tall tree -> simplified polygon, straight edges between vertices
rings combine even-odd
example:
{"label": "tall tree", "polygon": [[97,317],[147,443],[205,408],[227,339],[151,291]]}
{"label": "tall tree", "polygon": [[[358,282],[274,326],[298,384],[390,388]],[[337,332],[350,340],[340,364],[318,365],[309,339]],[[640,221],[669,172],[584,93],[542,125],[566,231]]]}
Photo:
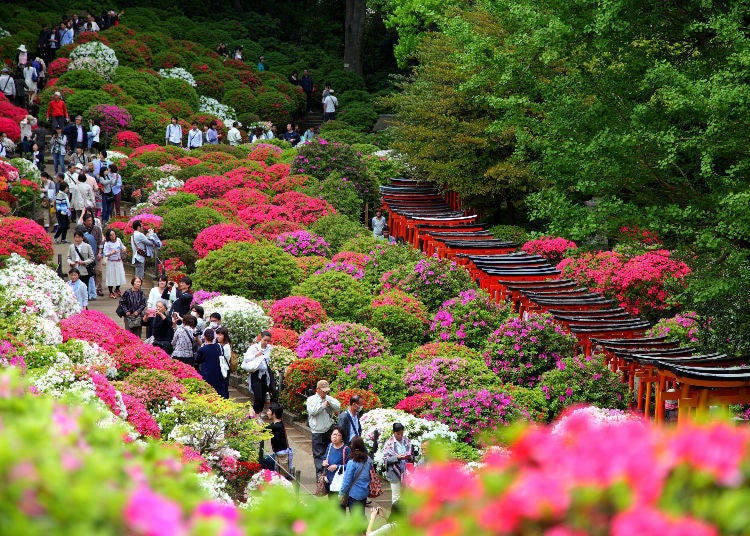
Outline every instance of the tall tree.
{"label": "tall tree", "polygon": [[365,0],[346,0],[345,5],[344,42],[344,63],[357,74],[363,76],[362,57],[362,47],[366,18],[366,4]]}

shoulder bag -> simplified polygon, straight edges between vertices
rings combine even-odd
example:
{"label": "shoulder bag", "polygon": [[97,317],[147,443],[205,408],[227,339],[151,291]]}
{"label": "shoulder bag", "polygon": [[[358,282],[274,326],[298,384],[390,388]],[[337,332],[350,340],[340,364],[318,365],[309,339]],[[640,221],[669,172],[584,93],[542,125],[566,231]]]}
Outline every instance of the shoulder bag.
{"label": "shoulder bag", "polygon": [[340,503],[342,507],[347,508],[349,501],[349,493],[351,488],[357,480],[361,474],[363,470],[369,459],[364,462],[363,461],[361,466],[356,473],[352,481],[346,490],[341,494],[340,499]]}
{"label": "shoulder bag", "polygon": [[375,469],[374,464],[371,464],[370,471],[370,480],[368,498],[374,498],[379,497],[382,493],[382,483],[378,474]]}
{"label": "shoulder bag", "polygon": [[[326,474],[327,472],[327,465],[325,465],[321,473],[317,479],[315,496],[326,496],[328,491],[326,486],[328,483]],[[331,444],[329,444],[325,460],[328,461],[329,453],[330,455]]]}
{"label": "shoulder bag", "polygon": [[346,456],[346,445],[342,449],[342,460],[341,464],[337,467],[336,471],[331,481],[329,488],[331,492],[338,492],[341,490],[343,483],[345,474]]}
{"label": "shoulder bag", "polygon": [[220,369],[223,378],[227,379],[229,372],[229,361],[224,353],[224,349],[223,345],[219,345],[221,350]]}

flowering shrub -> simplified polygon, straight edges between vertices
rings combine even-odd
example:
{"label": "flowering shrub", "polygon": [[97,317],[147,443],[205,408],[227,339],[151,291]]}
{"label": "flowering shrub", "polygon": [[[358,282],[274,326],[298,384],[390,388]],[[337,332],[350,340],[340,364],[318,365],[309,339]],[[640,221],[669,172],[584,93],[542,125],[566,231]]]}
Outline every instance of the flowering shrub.
{"label": "flowering shrub", "polygon": [[189,178],[185,183],[183,187],[184,192],[195,194],[204,199],[209,198],[219,198],[228,191],[242,186],[242,181],[223,176],[215,175],[202,175]]}
{"label": "flowering shrub", "polygon": [[325,257],[312,255],[314,256],[300,256],[295,258],[295,261],[300,269],[302,270],[305,277],[308,277],[324,266],[329,261]]}
{"label": "flowering shrub", "polygon": [[[173,359],[161,349],[141,342],[137,342],[126,347],[120,346],[112,351],[112,357],[117,360],[117,367],[122,376],[126,376],[137,369],[143,368],[169,371],[179,379],[194,378],[200,378],[200,376],[194,367]],[[119,329],[124,331],[121,327],[117,326]]]}
{"label": "flowering shrub", "polygon": [[356,396],[360,396],[360,404],[364,411],[369,411],[375,408],[381,407],[381,403],[379,397],[374,392],[362,389],[354,388],[339,391],[335,393],[335,397],[341,403],[342,409],[347,407],[350,403],[352,397]]}
{"label": "flowering shrub", "polygon": [[125,381],[117,383],[117,386],[123,394],[128,394],[139,400],[148,408],[152,410],[162,404],[171,402],[173,398],[181,398],[186,389],[182,384],[178,382],[176,377],[168,371],[162,370],[139,369],[130,374]]}
{"label": "flowering shrub", "polygon": [[249,206],[243,209],[238,212],[238,217],[250,227],[254,227],[262,223],[269,222],[280,219],[283,219],[281,207],[269,204],[258,204],[260,205]]}
{"label": "flowering shrub", "polygon": [[632,398],[627,385],[622,382],[618,374],[613,372],[603,364],[601,356],[586,358],[576,356],[566,358],[559,362],[557,367],[544,373],[541,377],[539,387],[546,397],[549,410],[549,418],[554,419],[565,407],[575,404],[590,404],[603,408],[618,409],[623,410],[627,409]]}
{"label": "flowering shrub", "polygon": [[570,277],[590,287],[593,291],[600,292],[615,299],[632,314],[641,314],[648,318],[656,316],[658,311],[669,309],[675,300],[668,288],[673,283],[684,285],[691,270],[684,262],[673,259],[669,251],[660,249],[629,257],[622,253],[612,252],[585,253],[572,258],[563,259],[557,266],[565,277]]}
{"label": "flowering shrub", "polygon": [[243,188],[245,187],[232,189],[223,194],[223,198],[231,202],[237,208],[243,208],[250,205],[264,204],[268,202],[268,197],[262,191],[252,188]]}
{"label": "flowering shrub", "polygon": [[194,284],[201,288],[244,297],[251,299],[261,299],[276,298],[289,295],[292,287],[302,279],[302,273],[295,263],[292,256],[273,245],[253,244],[246,242],[235,242],[227,244],[220,249],[211,252],[197,264],[194,276]]}
{"label": "flowering shrub", "polygon": [[130,113],[125,109],[117,106],[104,104],[93,106],[89,111],[92,121],[99,119],[101,123],[101,133],[106,137],[110,137],[119,132],[126,130],[132,120]]}
{"label": "flowering shrub", "polygon": [[202,113],[208,114],[219,119],[226,124],[230,124],[236,120],[236,111],[230,106],[219,103],[216,99],[201,95],[200,100],[199,111]]}
{"label": "flowering shrub", "polygon": [[367,359],[388,356],[390,345],[380,332],[359,324],[344,322],[330,322],[313,325],[300,335],[296,354],[301,358],[327,358],[341,365],[355,364]]}
{"label": "flowering shrub", "polygon": [[276,193],[280,193],[294,190],[299,191],[307,182],[311,180],[311,177],[307,175],[287,175],[271,184],[271,189]]}
{"label": "flowering shrub", "polygon": [[232,349],[239,354],[243,354],[261,331],[269,329],[272,324],[271,318],[265,314],[261,307],[255,303],[240,296],[223,295],[205,301],[201,304],[207,317],[214,312],[221,314],[222,324],[229,332],[232,339]]}
{"label": "flowering shrub", "polygon": [[575,346],[577,342],[574,336],[565,333],[559,325],[555,323],[549,315],[536,315],[524,320],[517,318],[511,318],[489,336],[483,355],[487,366],[500,377],[503,382],[532,386],[536,384],[541,374],[558,366],[562,359],[573,355]]}
{"label": "flowering shrub", "polygon": [[213,292],[201,290],[198,290],[193,293],[193,299],[191,303],[191,306],[199,305],[206,301],[216,297],[220,296],[220,292]]}
{"label": "flowering shrub", "polygon": [[284,328],[273,327],[270,331],[272,335],[273,342],[276,347],[281,346],[294,351],[296,350],[299,338],[298,333],[292,330]]}
{"label": "flowering shrub", "polygon": [[173,78],[177,79],[182,80],[190,85],[190,86],[195,87],[197,86],[196,82],[192,74],[183,68],[179,67],[172,67],[174,68],[163,69],[159,69],[158,74],[164,78]]}
{"label": "flowering shrub", "polygon": [[381,279],[384,289],[398,288],[414,295],[431,311],[437,310],[443,302],[467,290],[476,289],[476,284],[470,277],[467,271],[450,260],[430,257],[421,259],[412,266],[407,265],[400,268],[390,277],[384,275]]}
{"label": "flowering shrub", "polygon": [[116,147],[120,147],[137,148],[143,146],[144,142],[142,137],[138,133],[131,131],[122,131],[116,133],[114,137],[113,144]]}
{"label": "flowering shrub", "polygon": [[422,319],[397,306],[384,305],[380,307],[372,309],[369,323],[385,335],[392,344],[394,353],[401,355],[407,353],[425,341],[426,327]]}
{"label": "flowering shrub", "polygon": [[647,246],[655,246],[662,243],[657,232],[645,229],[642,229],[636,226],[632,227],[624,226],[619,228],[620,238],[621,242],[633,242]]}
{"label": "flowering shrub", "polygon": [[544,257],[553,264],[559,263],[563,258],[568,250],[572,250],[577,249],[577,245],[573,242],[560,237],[544,236],[543,237],[525,242],[521,247],[521,250],[531,255],[538,255]]}
{"label": "flowering shrub", "polygon": [[471,348],[453,343],[446,343],[442,342],[434,343],[435,342],[422,345],[406,355],[407,362],[422,361],[431,360],[435,358],[461,358],[469,360],[477,360],[482,359],[482,355],[478,351]]}
{"label": "flowering shrub", "polygon": [[682,346],[689,346],[698,342],[698,336],[699,326],[697,313],[690,311],[680,314],[678,314],[673,317],[661,320],[656,324],[647,332],[647,336],[652,337],[657,337],[664,336],[671,340],[678,342]]}
{"label": "flowering shrub", "polygon": [[335,271],[319,274],[314,274],[292,289],[291,293],[295,295],[306,296],[319,302],[332,320],[339,320],[343,321],[354,319],[358,311],[367,305],[370,300],[368,289],[363,283],[344,273]]}
{"label": "flowering shrub", "polygon": [[444,394],[433,407],[425,412],[425,418],[447,424],[450,430],[456,433],[459,439],[471,444],[477,444],[481,433],[486,430],[492,430],[500,426],[506,426],[519,418],[522,414],[510,395],[502,391],[496,391],[483,388],[459,390]]}
{"label": "flowering shrub", "polygon": [[224,223],[211,226],[204,229],[199,233],[194,242],[193,246],[199,258],[203,258],[210,252],[219,249],[229,242],[246,242],[255,243],[256,239],[246,228],[235,224]]}
{"label": "flowering shrub", "polygon": [[287,220],[304,225],[309,225],[313,223],[324,216],[337,213],[335,208],[325,200],[308,196],[298,192],[291,191],[276,195],[271,203],[281,208],[280,214]]}
{"label": "flowering shrub", "polygon": [[358,280],[364,279],[364,271],[361,267],[345,262],[340,261],[338,262],[331,262],[327,263],[321,268],[315,271],[315,274],[321,274],[330,271],[339,271],[347,274]]}
{"label": "flowering shrub", "polygon": [[337,391],[356,388],[371,391],[378,395],[384,406],[391,407],[407,395],[400,376],[398,361],[394,359],[376,358],[345,366],[339,370],[335,380],[332,385],[332,389]]}
{"label": "flowering shrub", "polygon": [[97,41],[92,41],[78,46],[73,51],[70,55],[70,63],[68,66],[68,70],[83,69],[93,71],[101,76],[108,81],[112,81],[119,63],[115,51],[102,43]]}
{"label": "flowering shrub", "polygon": [[163,238],[170,239],[188,240],[192,242],[203,229],[226,221],[225,217],[217,211],[207,207],[185,206],[168,211],[163,218],[162,232]]}
{"label": "flowering shrub", "polygon": [[50,77],[58,77],[66,72],[70,63],[70,58],[57,58],[51,62],[48,66],[48,73]]}
{"label": "flowering shrub", "polygon": [[5,242],[9,242],[18,246],[24,250],[23,256],[33,263],[42,264],[51,261],[53,252],[51,237],[42,226],[31,220],[25,218],[15,217],[8,217],[0,219],[0,234]]}
{"label": "flowering shrub", "polygon": [[511,313],[510,307],[504,303],[500,304],[496,302],[485,292],[472,289],[460,293],[458,297],[445,301],[435,314],[430,325],[433,339],[443,341],[452,341],[475,348],[483,348],[490,333],[499,328]]}
{"label": "flowering shrub", "polygon": [[330,259],[334,262],[340,262],[350,264],[358,267],[364,269],[366,264],[370,257],[366,254],[349,251],[342,251],[336,254]]}
{"label": "flowering shrub", "polygon": [[450,358],[435,358],[431,360],[411,362],[404,371],[403,380],[409,394],[430,393],[436,393],[441,395],[458,389],[492,385],[496,380],[490,370],[479,360],[473,361],[456,357]]}
{"label": "flowering shrub", "polygon": [[125,330],[102,312],[91,310],[83,310],[64,319],[60,323],[63,340],[78,339],[94,343],[104,350],[111,353],[122,347],[138,345],[138,337]]}
{"label": "flowering shrub", "polygon": [[427,312],[425,306],[417,299],[413,296],[399,289],[393,289],[382,293],[371,300],[371,307],[376,309],[380,307],[389,306],[393,306],[398,307],[411,314],[417,317],[425,323],[427,322]]}
{"label": "flowering shrub", "polygon": [[422,417],[427,410],[431,409],[435,402],[441,398],[441,395],[437,393],[420,393],[408,396],[400,401],[395,405],[395,409],[403,411],[418,417]]}
{"label": "flowering shrub", "polygon": [[259,143],[254,146],[252,151],[248,156],[249,159],[254,161],[263,162],[270,165],[280,157],[282,153],[282,149],[275,145],[263,143]]}
{"label": "flowering shrub", "polygon": [[330,252],[329,244],[323,238],[305,230],[301,230],[288,233],[283,233],[276,238],[276,245],[280,247],[285,251],[295,256],[306,256],[311,255],[328,256]]}
{"label": "flowering shrub", "polygon": [[125,236],[135,233],[132,225],[136,220],[140,221],[143,226],[142,233],[152,229],[158,233],[161,229],[163,222],[163,218],[157,215],[144,213],[131,217],[124,229]]}
{"label": "flowering shrub", "polygon": [[310,298],[303,296],[289,296],[277,301],[270,307],[269,314],[273,320],[275,326],[286,328],[296,331],[301,331],[306,329],[314,324],[318,324],[326,321],[328,316],[319,302]]}
{"label": "flowering shrub", "polygon": [[334,362],[326,359],[307,358],[295,360],[287,366],[284,377],[284,388],[281,393],[280,399],[285,408],[302,415],[307,413],[305,405],[308,390],[315,390],[317,382],[321,379],[330,379],[335,377],[338,367]]}

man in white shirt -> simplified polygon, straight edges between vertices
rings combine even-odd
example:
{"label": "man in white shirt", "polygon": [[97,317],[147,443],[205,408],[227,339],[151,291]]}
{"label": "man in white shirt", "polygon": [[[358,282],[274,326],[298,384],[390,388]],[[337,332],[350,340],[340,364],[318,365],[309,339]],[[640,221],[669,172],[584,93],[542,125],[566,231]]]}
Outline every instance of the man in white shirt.
{"label": "man in white shirt", "polygon": [[333,413],[340,411],[341,405],[339,401],[329,395],[330,389],[329,383],[325,380],[320,380],[317,384],[315,394],[307,398],[306,405],[308,416],[308,424],[312,434],[312,451],[314,463],[316,470],[316,477],[322,473],[323,469],[322,463],[325,456],[327,446],[330,442],[331,430],[335,422],[333,418]]}
{"label": "man in white shirt", "polygon": [[382,211],[377,210],[375,215],[372,219],[372,224],[373,236],[377,238],[383,238],[383,230],[385,227],[387,222],[385,217],[382,215]]}
{"label": "man in white shirt", "polygon": [[242,137],[239,128],[239,123],[234,121],[232,127],[228,130],[227,137],[228,142],[231,146],[235,146],[239,145],[242,141]]}
{"label": "man in white shirt", "polygon": [[182,129],[178,123],[178,119],[175,115],[171,118],[171,122],[166,128],[165,141],[165,145],[170,145],[180,147],[182,146]]}
{"label": "man in white shirt", "polygon": [[187,140],[187,149],[195,149],[201,147],[203,143],[203,133],[199,128],[197,122],[192,122],[192,128],[188,131]]}
{"label": "man in white shirt", "polygon": [[4,67],[1,72],[0,77],[0,89],[8,99],[12,101],[16,95],[16,91],[15,82],[11,74],[11,70],[6,67]]}
{"label": "man in white shirt", "polygon": [[337,98],[333,95],[334,91],[333,89],[328,90],[328,95],[324,98],[323,103],[324,112],[323,117],[323,123],[331,120],[335,120],[336,116],[336,111],[338,106],[338,102]]}

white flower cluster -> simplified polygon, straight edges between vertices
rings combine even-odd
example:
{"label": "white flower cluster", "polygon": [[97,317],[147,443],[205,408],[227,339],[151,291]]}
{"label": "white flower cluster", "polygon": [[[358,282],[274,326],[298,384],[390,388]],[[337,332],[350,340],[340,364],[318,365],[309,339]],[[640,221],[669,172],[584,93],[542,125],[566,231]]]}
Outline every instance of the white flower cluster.
{"label": "white flower cluster", "polygon": [[458,441],[455,433],[449,430],[448,426],[442,423],[419,418],[400,410],[377,408],[365,413],[360,420],[362,428],[362,436],[369,450],[374,449],[375,431],[379,430],[378,449],[374,457],[374,462],[380,470],[384,465],[382,450],[382,446],[393,433],[393,424],[398,421],[404,426],[405,434],[413,445],[419,446],[424,441],[438,438],[451,441]]}
{"label": "white flower cluster", "polygon": [[204,490],[215,500],[227,504],[233,504],[232,499],[226,491],[227,481],[224,477],[211,472],[197,474],[199,483]]}
{"label": "white flower cluster", "polygon": [[59,320],[80,312],[80,307],[69,286],[49,267],[35,264],[14,253],[7,259],[5,268],[0,271],[0,288],[9,289],[19,305],[18,313],[26,315],[37,315],[51,322],[59,334],[59,329],[56,324]]}
{"label": "white flower cluster", "polygon": [[92,380],[88,379],[78,379],[70,364],[64,364],[54,364],[45,369],[35,369],[31,372],[33,385],[37,389],[41,392],[48,393],[59,398],[65,396],[70,392],[84,400],[92,400],[96,398],[96,389]]}
{"label": "white flower cluster", "polygon": [[35,182],[37,184],[41,185],[41,172],[32,162],[24,158],[14,158],[10,160],[11,164],[18,169],[20,178]]}
{"label": "white flower cluster", "polygon": [[240,505],[240,508],[249,509],[260,499],[259,493],[270,486],[279,486],[283,488],[292,489],[293,484],[277,472],[266,469],[262,469],[251,477],[246,487],[245,491],[247,499],[246,503]]}
{"label": "white flower cluster", "polygon": [[9,31],[5,30],[1,27],[0,28],[0,39],[3,39],[11,36],[11,34]]}
{"label": "white flower cluster", "polygon": [[128,157],[127,155],[121,152],[112,150],[107,150],[107,158],[111,161],[116,164],[119,164],[120,160],[127,159]]}
{"label": "white flower cluster", "polygon": [[70,70],[80,69],[89,70],[98,74],[108,81],[112,80],[119,63],[114,50],[100,42],[94,41],[79,45],[75,48],[70,55],[71,62],[68,68]]}
{"label": "white flower cluster", "polygon": [[195,87],[197,86],[196,82],[192,74],[183,68],[179,67],[165,69],[161,69],[157,72],[164,78],[173,78],[182,80],[188,83],[190,86]]}
{"label": "white flower cluster", "polygon": [[67,342],[65,348],[70,362],[81,365],[87,370],[92,370],[103,374],[110,379],[116,378],[117,372],[117,361],[108,353],[96,344],[81,340],[72,339]]}
{"label": "white flower cluster", "polygon": [[243,354],[261,331],[269,329],[273,324],[272,320],[259,305],[243,297],[228,295],[222,295],[205,301],[201,305],[204,309],[206,317],[215,312],[221,314],[222,324],[228,331],[232,340],[233,351],[241,355]]}
{"label": "white flower cluster", "polygon": [[168,437],[171,440],[192,447],[201,453],[207,453],[219,450],[226,445],[224,432],[225,426],[225,422],[221,419],[214,417],[208,417],[197,421],[177,425],[173,428]]}
{"label": "white flower cluster", "polygon": [[146,202],[141,202],[134,205],[130,208],[129,213],[132,216],[134,216],[148,211],[152,206],[148,201],[144,201]]}
{"label": "white flower cluster", "polygon": [[154,184],[154,191],[161,191],[170,189],[175,188],[182,188],[184,185],[184,181],[181,180],[172,175],[168,175],[164,177],[157,180]]}
{"label": "white flower cluster", "polygon": [[230,106],[222,104],[220,102],[213,98],[205,96],[200,96],[200,101],[199,112],[209,114],[216,117],[226,124],[230,124],[236,120],[236,111]]}

